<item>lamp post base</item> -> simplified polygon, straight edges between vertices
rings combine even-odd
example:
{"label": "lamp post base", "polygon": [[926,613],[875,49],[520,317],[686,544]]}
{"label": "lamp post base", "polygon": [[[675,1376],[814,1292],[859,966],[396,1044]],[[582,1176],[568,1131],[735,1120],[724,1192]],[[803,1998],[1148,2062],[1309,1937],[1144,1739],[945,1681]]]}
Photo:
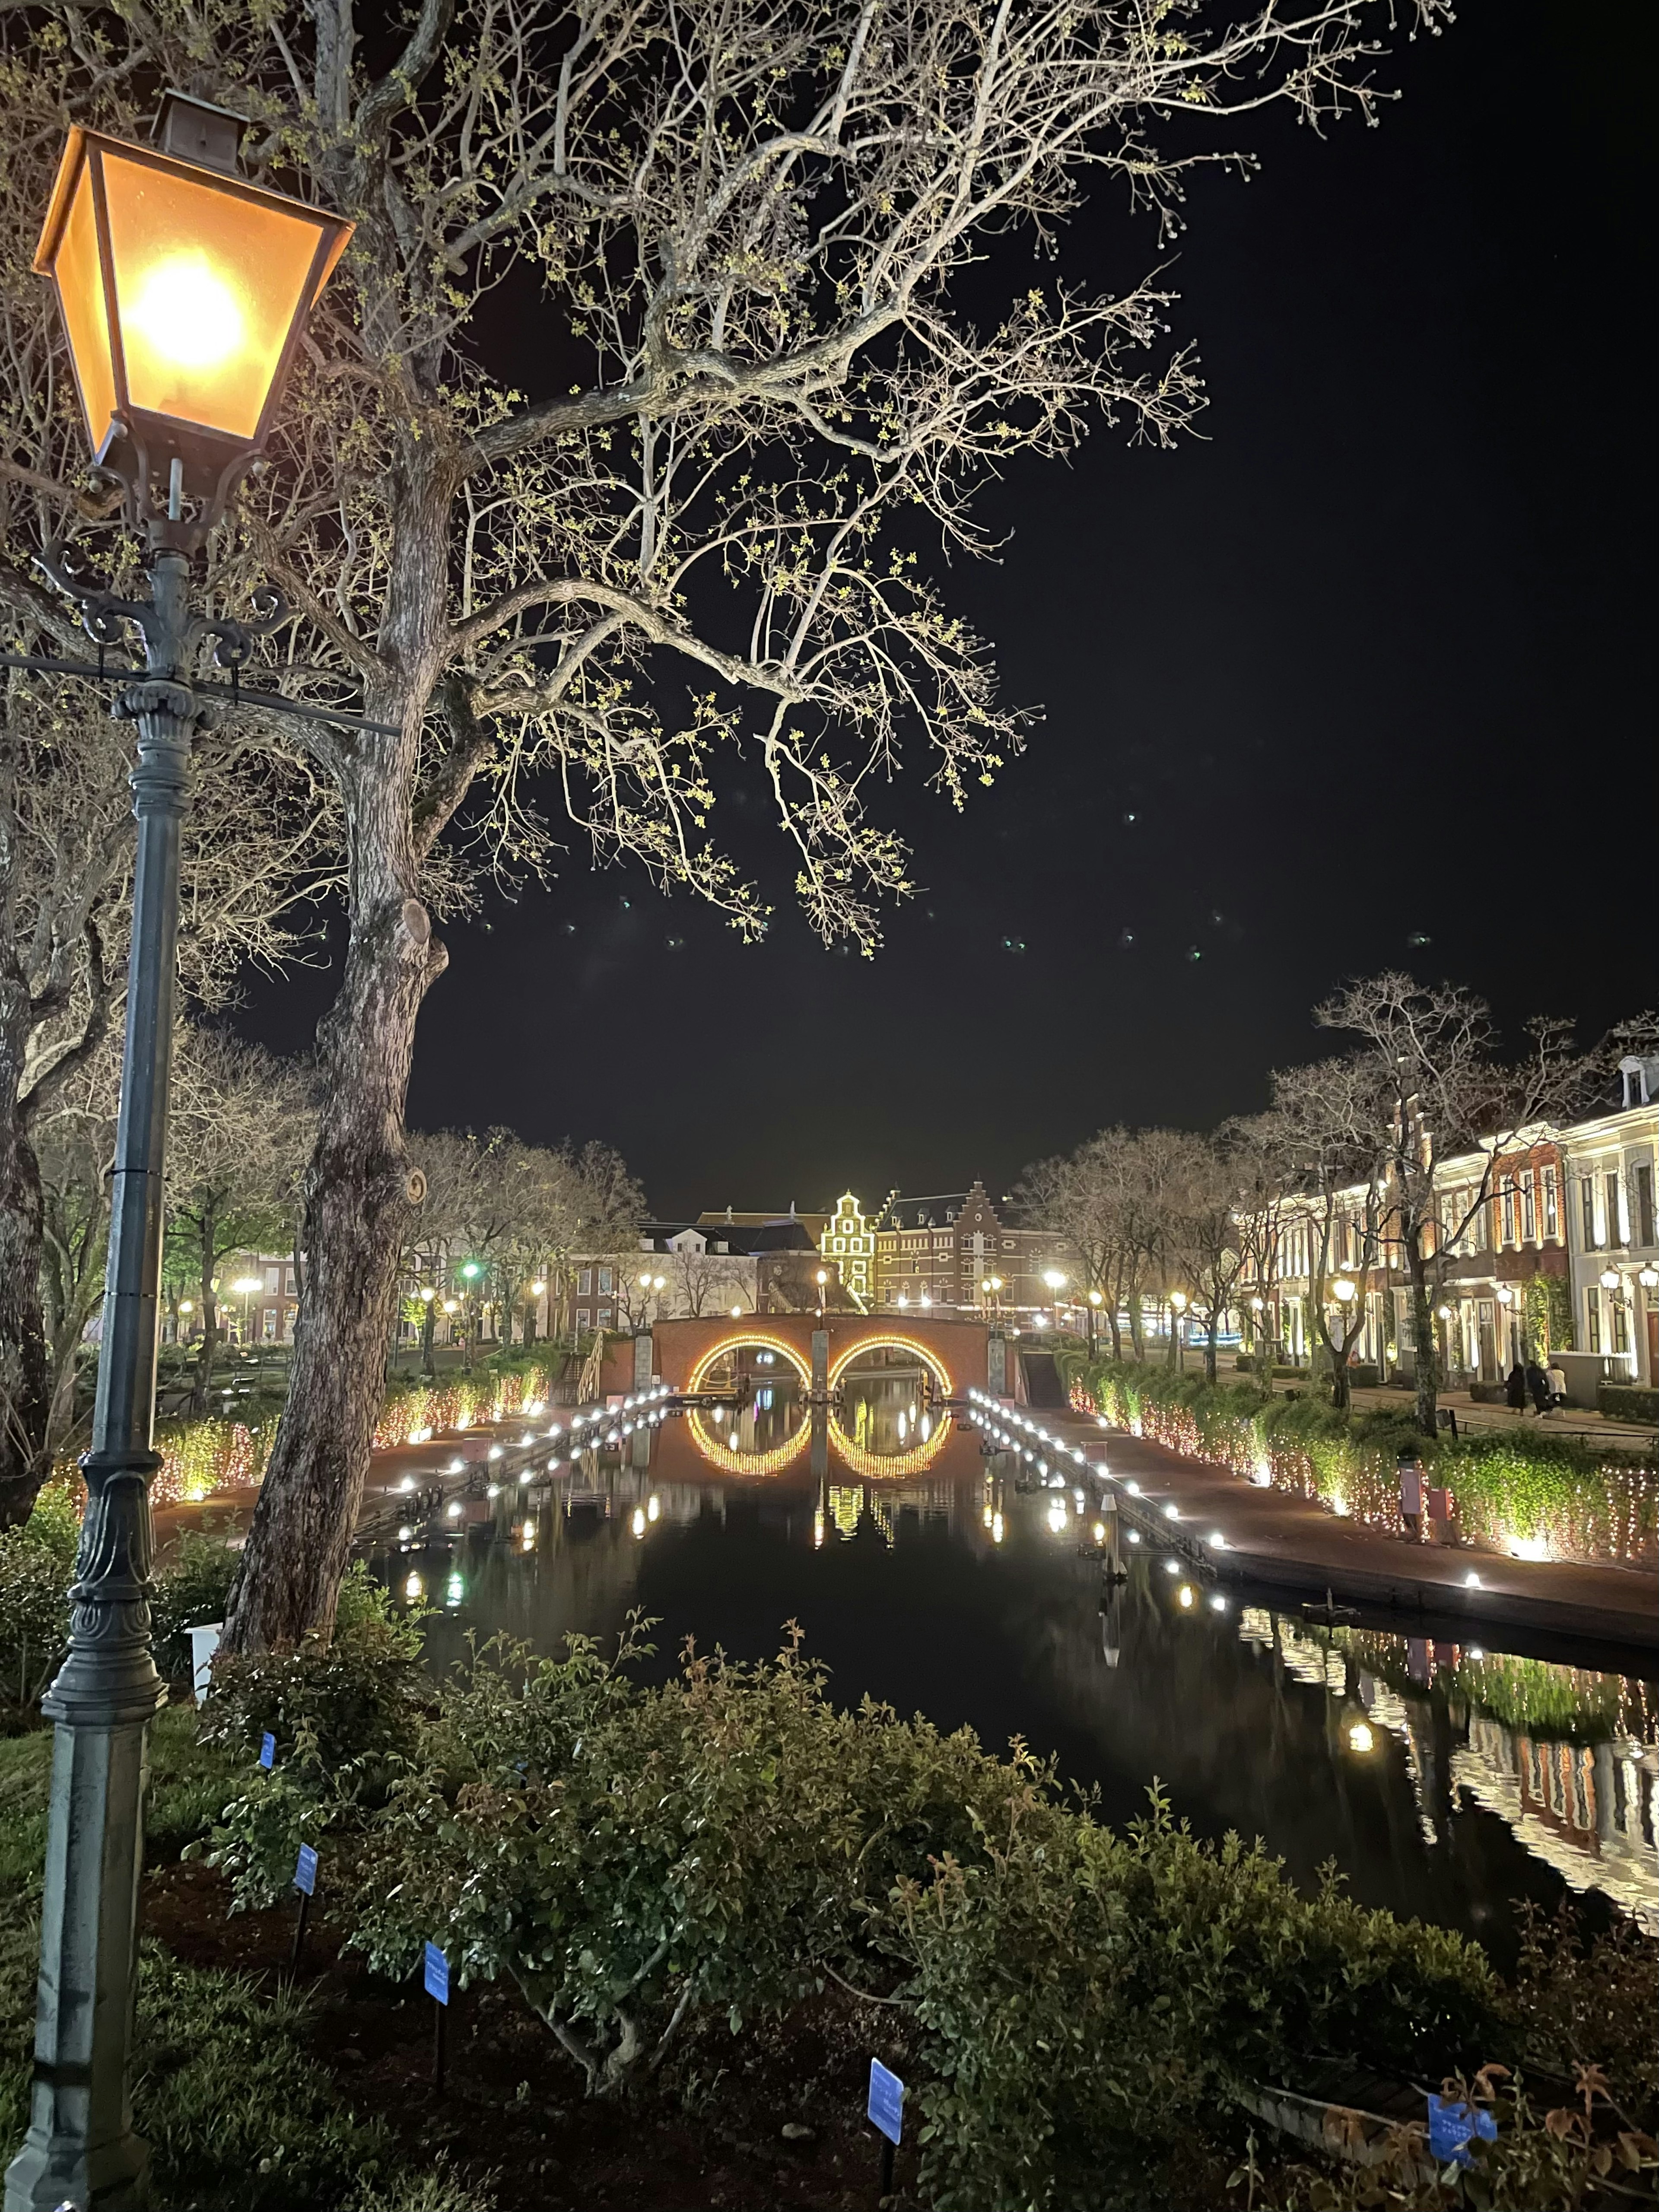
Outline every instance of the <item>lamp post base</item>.
{"label": "lamp post base", "polygon": [[67,2202],[79,2212],[131,2212],[143,2203],[149,2152],[132,2130],[125,2060],[131,2031],[136,1955],[132,1937],[142,1850],[141,1814],[148,1763],[147,1721],[130,1718],[106,1727],[60,1724],[56,1730],[43,1914],[31,2126],[5,2177],[4,2212],[55,2212]]}

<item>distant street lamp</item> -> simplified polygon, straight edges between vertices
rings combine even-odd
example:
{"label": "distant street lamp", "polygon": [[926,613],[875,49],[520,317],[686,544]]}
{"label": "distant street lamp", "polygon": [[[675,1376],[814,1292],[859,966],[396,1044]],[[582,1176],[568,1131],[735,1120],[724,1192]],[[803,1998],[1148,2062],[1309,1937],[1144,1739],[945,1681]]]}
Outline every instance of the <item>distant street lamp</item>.
{"label": "distant street lamp", "polygon": [[214,640],[218,665],[234,669],[251,659],[255,636],[286,619],[279,593],[262,588],[253,625],[190,612],[191,566],[268,436],[307,318],[346,243],[352,226],[316,208],[248,185],[236,173],[241,119],[171,92],[163,99],[156,146],[138,146],[76,126],[70,132],[33,265],[55,285],[95,468],[123,490],[125,522],[144,542],[149,597],[120,599],[56,544],[40,557],[44,571],[81,606],[84,629],[103,648],[133,626],[144,639],[146,671],[117,696],[115,714],[137,726],[135,811],[138,822],[125,1040],[100,1356],[68,1656],[41,1706],[57,1728],[46,1850],[31,2126],[6,2179],[6,2212],[76,2204],[81,2212],[111,2212],[137,2201],[148,2154],[131,2130],[129,2088],[147,1723],[166,1697],[154,1662],[149,1622],[150,1508],[165,1153],[174,1012],[180,839],[192,730],[204,711],[193,676],[200,646]]}
{"label": "distant street lamp", "polygon": [[1099,1313],[1103,1303],[1103,1295],[1097,1288],[1088,1292],[1088,1307],[1087,1320],[1089,1352],[1091,1361],[1097,1356],[1097,1326]]}
{"label": "distant street lamp", "polygon": [[255,1276],[246,1276],[238,1279],[232,1286],[233,1291],[241,1296],[243,1303],[243,1319],[242,1338],[245,1345],[251,1340],[249,1304],[252,1295],[261,1288],[260,1279]]}
{"label": "distant street lamp", "polygon": [[1057,1269],[1050,1268],[1044,1271],[1042,1279],[1049,1289],[1054,1312],[1054,1323],[1057,1330],[1061,1325],[1059,1294],[1067,1279],[1065,1274]]}

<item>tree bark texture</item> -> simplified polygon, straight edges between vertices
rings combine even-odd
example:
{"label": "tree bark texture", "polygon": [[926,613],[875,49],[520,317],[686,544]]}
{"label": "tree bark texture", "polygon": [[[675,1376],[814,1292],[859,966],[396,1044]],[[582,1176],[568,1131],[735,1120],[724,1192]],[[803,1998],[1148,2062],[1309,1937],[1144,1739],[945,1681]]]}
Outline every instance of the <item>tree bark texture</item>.
{"label": "tree bark texture", "polygon": [[294,1646],[309,1630],[329,1634],[349,1554],[378,1418],[402,1255],[419,1192],[404,1149],[404,1110],[419,1007],[447,959],[418,894],[422,860],[414,823],[422,727],[447,652],[448,508],[453,489],[453,460],[417,436],[405,447],[392,499],[398,519],[379,653],[395,681],[368,690],[368,718],[395,726],[396,734],[357,733],[338,773],[348,834],[350,933],[341,991],[319,1029],[319,1121],[305,1183],[302,1238],[307,1262],[295,1325],[289,1392],[228,1607],[223,1644],[235,1653]]}
{"label": "tree bark texture", "polygon": [[1411,1242],[1407,1248],[1411,1278],[1416,1413],[1419,1427],[1427,1437],[1437,1435],[1437,1395],[1439,1385],[1438,1349],[1429,1285],[1422,1256]]}
{"label": "tree bark texture", "polygon": [[52,1384],[42,1308],[43,1200],[39,1165],[21,1115],[19,1091],[32,1015],[26,979],[15,971],[0,975],[0,1528],[27,1520],[47,1468],[47,1442]]}

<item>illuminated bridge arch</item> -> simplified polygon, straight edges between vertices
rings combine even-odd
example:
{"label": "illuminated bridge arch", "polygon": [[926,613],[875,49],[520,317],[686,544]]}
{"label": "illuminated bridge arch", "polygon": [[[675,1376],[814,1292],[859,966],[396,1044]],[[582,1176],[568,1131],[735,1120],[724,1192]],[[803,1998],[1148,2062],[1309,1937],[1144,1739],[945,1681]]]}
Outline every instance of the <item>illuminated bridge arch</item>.
{"label": "illuminated bridge arch", "polygon": [[697,1361],[684,1387],[687,1392],[695,1393],[702,1389],[708,1374],[721,1359],[744,1348],[754,1347],[770,1351],[787,1360],[804,1386],[810,1391],[811,1382],[811,1362],[784,1335],[759,1328],[733,1330],[706,1351]]}
{"label": "illuminated bridge arch", "polygon": [[876,1351],[898,1350],[915,1359],[933,1374],[941,1395],[947,1398],[955,1395],[951,1374],[935,1349],[915,1337],[900,1332],[872,1331],[858,1335],[831,1363],[827,1378],[832,1394],[854,1364],[866,1354]]}

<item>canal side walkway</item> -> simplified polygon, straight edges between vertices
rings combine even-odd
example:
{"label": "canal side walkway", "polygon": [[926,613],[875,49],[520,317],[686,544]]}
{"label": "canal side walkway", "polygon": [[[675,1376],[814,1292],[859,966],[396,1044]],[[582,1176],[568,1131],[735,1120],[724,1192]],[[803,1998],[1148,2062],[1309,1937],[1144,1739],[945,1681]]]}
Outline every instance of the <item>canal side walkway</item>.
{"label": "canal side walkway", "polygon": [[[1416,1542],[1333,1514],[1320,1504],[1279,1489],[1255,1486],[1216,1464],[1194,1460],[1070,1410],[1008,1407],[1000,1419],[1027,1419],[1069,1449],[1105,1447],[1105,1472],[1126,1497],[1133,1523],[1196,1546],[1220,1582],[1249,1581],[1322,1602],[1328,1589],[1335,1601],[1398,1610],[1405,1630],[1414,1613],[1429,1612],[1496,1637],[1504,1625],[1637,1650],[1659,1652],[1659,1575],[1650,1567],[1522,1560],[1474,1547],[1441,1547]],[[1171,1504],[1180,1518],[1171,1524],[1164,1510]]]}

